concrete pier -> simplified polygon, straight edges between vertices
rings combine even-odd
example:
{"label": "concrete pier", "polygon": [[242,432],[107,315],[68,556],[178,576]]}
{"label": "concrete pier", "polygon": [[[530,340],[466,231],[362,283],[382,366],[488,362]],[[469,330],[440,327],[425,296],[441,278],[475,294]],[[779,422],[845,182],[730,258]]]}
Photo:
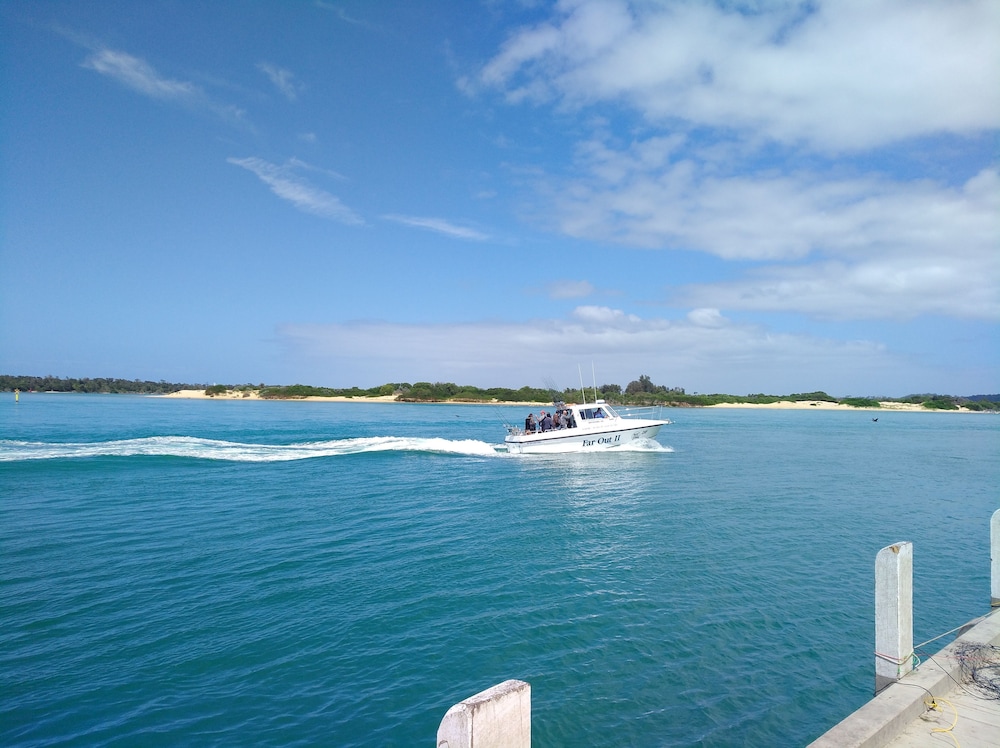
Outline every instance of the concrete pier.
{"label": "concrete pier", "polygon": [[449,709],[440,724],[437,734],[437,748],[531,748],[531,714],[530,685],[524,681],[508,680],[464,700]]}
{"label": "concrete pier", "polygon": [[[933,655],[921,645],[913,652],[912,633],[912,546],[908,543],[898,543],[880,550],[876,560],[876,696],[811,744],[809,748],[919,748],[946,745],[960,745],[964,748],[996,748],[1000,743],[1000,680],[994,675],[1000,671],[1000,548],[1000,509],[991,516],[990,548],[991,562],[991,603],[993,611],[954,630],[959,632],[955,640]],[[985,687],[974,671],[991,674]]]}
{"label": "concrete pier", "polygon": [[[950,725],[954,713],[955,725],[950,731],[959,740],[962,748],[995,748],[1000,742],[1000,702],[969,690],[968,680],[964,678],[962,653],[969,645],[993,648],[1000,644],[1000,611],[996,611],[972,623],[970,628],[950,644],[923,662],[919,667],[885,689],[870,701],[812,743],[809,748],[881,748],[885,746],[904,748],[922,745],[920,741],[923,737],[933,741],[926,745],[953,745],[944,734],[938,716],[946,717]],[[953,711],[945,706],[946,701],[957,707]],[[1000,656],[994,655],[999,666]]]}
{"label": "concrete pier", "polygon": [[912,582],[913,548],[910,542],[894,544],[880,550],[876,557],[875,576],[875,690],[876,694],[912,670],[913,643],[912,630]]}
{"label": "concrete pier", "polygon": [[992,514],[990,526],[991,558],[991,606],[995,607],[1000,606],[1000,509]]}

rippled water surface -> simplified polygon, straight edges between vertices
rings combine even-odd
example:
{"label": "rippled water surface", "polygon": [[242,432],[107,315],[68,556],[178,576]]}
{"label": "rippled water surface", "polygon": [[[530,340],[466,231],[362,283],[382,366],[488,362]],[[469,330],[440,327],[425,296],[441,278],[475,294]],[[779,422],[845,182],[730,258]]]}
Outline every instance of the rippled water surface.
{"label": "rippled water surface", "polygon": [[989,523],[1000,483],[1000,417],[987,415],[881,413],[876,424],[868,412],[676,410],[655,443],[639,451],[587,455],[507,456],[492,449],[503,437],[502,419],[522,421],[526,409],[482,406],[183,401],[123,396],[23,395],[16,405],[8,392],[0,408],[0,745],[433,745],[438,724],[451,704],[510,677],[532,683],[532,733],[536,745],[805,745],[865,701],[873,688],[873,564],[879,548],[902,539],[914,541],[915,639],[921,642],[989,610]]}

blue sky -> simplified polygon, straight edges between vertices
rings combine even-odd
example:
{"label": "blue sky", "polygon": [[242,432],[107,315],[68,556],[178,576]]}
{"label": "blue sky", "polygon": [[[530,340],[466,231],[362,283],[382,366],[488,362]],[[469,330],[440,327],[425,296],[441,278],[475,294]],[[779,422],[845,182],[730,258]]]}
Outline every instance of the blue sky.
{"label": "blue sky", "polygon": [[641,375],[691,392],[784,393],[824,390],[837,396],[1000,392],[1000,5],[992,0],[903,0],[656,2],[613,0],[518,1],[82,2],[0,0],[3,97],[0,106],[0,372],[14,374],[369,387],[389,382],[446,381],[483,386],[577,386],[581,366],[588,382],[625,384]]}

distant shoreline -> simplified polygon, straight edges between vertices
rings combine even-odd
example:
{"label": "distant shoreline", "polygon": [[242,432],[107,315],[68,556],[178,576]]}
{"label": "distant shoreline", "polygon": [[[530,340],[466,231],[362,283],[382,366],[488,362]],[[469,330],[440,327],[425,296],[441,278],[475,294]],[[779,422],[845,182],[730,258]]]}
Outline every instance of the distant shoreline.
{"label": "distant shoreline", "polygon": [[[784,400],[771,403],[722,403],[705,406],[689,406],[697,408],[722,409],[728,408],[739,409],[814,410],[866,411],[878,413],[898,412],[982,413],[986,411],[975,411],[962,407],[956,410],[949,410],[925,408],[921,404],[886,401],[880,402],[880,407],[864,406],[860,407],[826,401],[794,401]],[[398,399],[393,395],[370,397],[312,396],[289,398],[272,398],[281,401],[356,403],[446,404],[463,405],[496,405],[526,407],[532,408],[551,406],[550,402],[506,401],[487,402],[439,401],[426,401],[418,403]],[[149,396],[160,398],[202,400],[264,400],[257,390],[234,390],[223,394],[207,395],[204,390],[182,390],[172,393]]]}
{"label": "distant shoreline", "polygon": [[207,395],[204,390],[181,390],[176,392],[159,395],[150,395],[150,397],[178,399],[217,400],[263,400],[272,401],[360,403],[426,404],[487,405],[507,405],[529,407],[543,407],[550,406],[552,402],[506,401],[462,401],[458,400],[442,401],[418,401],[398,400],[395,395],[350,397],[346,396],[314,396],[271,398],[261,398],[258,390],[230,391],[223,394]]}
{"label": "distant shoreline", "polygon": [[715,408],[761,409],[812,410],[828,410],[886,412],[925,412],[972,413],[985,411],[973,411],[963,407],[953,410],[948,410],[925,408],[922,404],[910,403],[902,403],[891,401],[880,401],[880,407],[868,406],[854,406],[843,403],[837,403],[826,401],[780,401],[766,404],[746,403],[723,403],[698,407]]}

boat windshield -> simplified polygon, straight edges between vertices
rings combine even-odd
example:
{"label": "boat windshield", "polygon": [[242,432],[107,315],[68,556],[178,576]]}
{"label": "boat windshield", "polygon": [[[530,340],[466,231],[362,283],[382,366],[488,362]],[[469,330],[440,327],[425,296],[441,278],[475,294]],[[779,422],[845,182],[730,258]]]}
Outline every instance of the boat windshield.
{"label": "boat windshield", "polygon": [[579,410],[580,417],[585,420],[605,418],[617,418],[618,414],[605,404],[581,406]]}

